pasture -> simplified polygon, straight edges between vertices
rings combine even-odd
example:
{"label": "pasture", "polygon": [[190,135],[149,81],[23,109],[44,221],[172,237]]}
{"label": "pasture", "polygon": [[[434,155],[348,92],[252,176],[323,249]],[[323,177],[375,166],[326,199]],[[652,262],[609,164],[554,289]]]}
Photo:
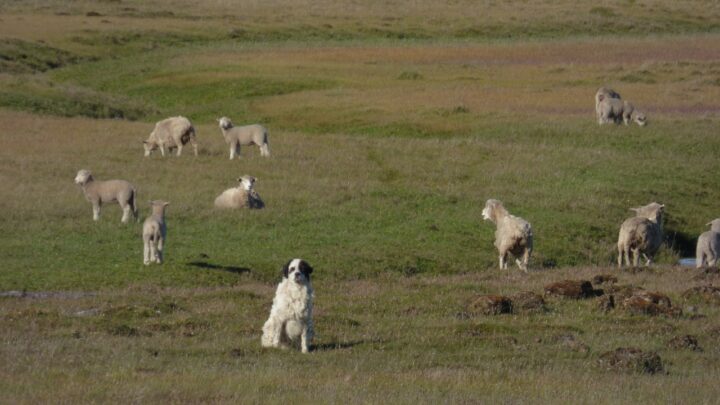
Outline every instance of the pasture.
{"label": "pasture", "polygon": [[[694,255],[695,241],[709,220],[719,217],[720,7],[712,2],[631,1],[607,3],[558,1],[448,2],[322,2],[136,1],[64,1],[0,2],[0,282],[0,292],[17,291],[0,297],[0,402],[287,402],[409,403],[414,402],[707,403],[718,397],[720,316],[718,302],[684,294],[690,288],[717,283],[718,273],[677,266],[678,259]],[[485,316],[467,308],[477,294],[543,293],[543,286],[559,279],[590,280],[598,274],[613,274],[619,282],[667,294],[682,314],[655,316],[598,308],[598,298],[575,300],[547,297],[545,311]],[[301,256],[314,266],[316,348],[310,355],[260,349],[260,336],[284,262]],[[137,185],[141,219],[149,214],[149,200],[170,200],[165,264],[143,267],[140,223],[121,224],[118,205],[104,205],[100,222],[93,222],[91,207],[72,180],[80,168],[90,169],[97,180],[126,179]],[[654,201],[666,204],[665,242],[652,269],[615,270],[617,231],[630,209]],[[528,219],[536,231],[530,274],[498,270],[492,223],[482,221],[481,210],[487,198],[500,198],[511,213]],[[186,147],[182,157],[144,157],[142,144],[158,119],[186,115],[198,129],[199,157]],[[614,88],[649,116],[648,127],[596,125],[592,95],[603,84]],[[241,160],[231,161],[215,119],[226,114],[237,124],[260,122],[270,130],[271,158],[263,158],[256,147],[243,147]],[[602,353],[619,347],[637,347],[661,355],[665,371],[654,375],[608,370],[598,363]],[[257,177],[256,189],[267,205],[263,210],[218,211],[212,200],[244,173]],[[696,336],[703,351],[671,348],[667,341],[682,335]]]}

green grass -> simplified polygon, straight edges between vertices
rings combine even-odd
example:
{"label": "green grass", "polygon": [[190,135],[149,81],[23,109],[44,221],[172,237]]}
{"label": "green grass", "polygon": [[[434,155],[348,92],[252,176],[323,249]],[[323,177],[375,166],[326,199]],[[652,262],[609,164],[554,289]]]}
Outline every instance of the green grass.
{"label": "green grass", "polygon": [[[704,402],[717,396],[719,306],[681,294],[692,286],[717,283],[717,275],[673,266],[679,257],[693,256],[695,240],[717,214],[719,75],[718,7],[705,1],[682,7],[670,1],[613,3],[524,1],[487,4],[420,2],[413,7],[370,1],[361,8],[342,3],[282,3],[282,16],[264,3],[246,4],[241,13],[227,3],[119,2],[43,2],[0,2],[0,188],[0,291],[55,292],[50,298],[0,298],[0,402],[346,402],[350,403],[525,402],[559,403]],[[594,300],[577,301],[548,298],[547,312],[469,317],[466,307],[477,294],[542,293],[545,284],[562,279],[589,279],[602,272],[615,272],[620,282],[666,293],[685,314],[674,318],[631,315],[621,308],[603,314]],[[311,355],[260,349],[259,340],[283,263],[300,256],[314,265],[316,349]],[[118,205],[105,205],[100,222],[92,222],[91,207],[72,180],[80,168],[92,169],[97,179],[124,178],[137,185],[142,219],[152,199],[169,200],[166,264],[143,267],[140,224],[121,225]],[[666,204],[665,241],[654,270],[612,271],[618,226],[636,207],[652,201]],[[510,211],[534,224],[535,245],[530,274],[498,271],[492,224],[481,221],[481,208],[489,197],[503,200]],[[159,118],[186,114],[197,128],[200,156],[142,158],[142,144]],[[591,96],[600,85],[612,86],[650,117],[649,127],[596,126]],[[269,128],[272,157],[264,160],[255,147],[243,148],[241,161],[231,161],[214,119],[224,114],[238,123],[260,122]],[[668,373],[652,376],[612,372],[598,367],[600,353],[629,345],[659,352]],[[222,212],[211,208],[214,198],[242,174],[256,175],[265,210]],[[684,333],[697,336],[704,352],[669,349],[665,342]],[[589,349],[576,351],[562,343],[570,335]]]}

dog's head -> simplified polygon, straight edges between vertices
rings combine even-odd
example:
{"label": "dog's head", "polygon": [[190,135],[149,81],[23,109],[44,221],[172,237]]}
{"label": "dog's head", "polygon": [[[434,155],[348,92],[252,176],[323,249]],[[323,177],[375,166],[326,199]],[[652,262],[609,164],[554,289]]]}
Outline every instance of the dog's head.
{"label": "dog's head", "polygon": [[312,273],[313,269],[307,262],[298,258],[296,258],[289,261],[283,268],[283,276],[293,282],[299,284],[306,284],[310,282],[310,274]]}

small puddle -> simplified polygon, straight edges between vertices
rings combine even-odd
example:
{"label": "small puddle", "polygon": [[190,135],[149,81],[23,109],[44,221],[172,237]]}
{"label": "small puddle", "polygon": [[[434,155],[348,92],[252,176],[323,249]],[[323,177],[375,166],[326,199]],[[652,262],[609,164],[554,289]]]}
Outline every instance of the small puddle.
{"label": "small puddle", "polygon": [[688,267],[695,267],[696,259],[694,258],[682,258],[678,261],[678,265]]}

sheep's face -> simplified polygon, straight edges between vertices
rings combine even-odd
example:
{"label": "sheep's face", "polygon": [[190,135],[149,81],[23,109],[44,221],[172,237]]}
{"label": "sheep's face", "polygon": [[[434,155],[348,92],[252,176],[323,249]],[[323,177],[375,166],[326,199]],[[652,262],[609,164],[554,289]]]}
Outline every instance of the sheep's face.
{"label": "sheep's face", "polygon": [[283,268],[283,274],[284,278],[288,279],[292,282],[299,284],[306,284],[310,282],[310,275],[313,271],[313,268],[305,261],[301,259],[297,258],[289,261]]}
{"label": "sheep's face", "polygon": [[636,208],[632,208],[631,210],[635,211],[637,216],[646,218],[653,222],[657,223],[661,223],[664,210],[664,205],[654,202],[645,206]]}
{"label": "sheep's face", "polygon": [[152,152],[158,148],[158,144],[151,142],[145,141],[143,142],[144,150],[144,156],[146,157],[150,156]]}
{"label": "sheep's face", "polygon": [[91,172],[88,170],[83,169],[78,172],[74,180],[76,184],[81,185],[81,186],[87,183],[91,178]]}
{"label": "sheep's face", "polygon": [[226,117],[222,117],[218,119],[218,122],[221,129],[226,130],[227,130],[233,127],[233,125],[230,119]]}
{"label": "sheep's face", "polygon": [[496,211],[498,207],[502,208],[502,203],[497,200],[491,199],[487,201],[485,206],[482,212],[483,219],[488,220],[494,222],[496,221]]}
{"label": "sheep's face", "polygon": [[706,225],[710,226],[712,231],[719,232],[720,232],[720,218],[717,218],[707,224]]}
{"label": "sheep's face", "polygon": [[245,175],[239,178],[238,177],[238,182],[240,182],[240,187],[247,191],[251,191],[253,188],[256,181],[256,178],[255,178],[251,176]]}
{"label": "sheep's face", "polygon": [[634,115],[634,120],[638,125],[642,127],[646,126],[648,122],[646,117],[645,114],[641,113],[638,113]]}

